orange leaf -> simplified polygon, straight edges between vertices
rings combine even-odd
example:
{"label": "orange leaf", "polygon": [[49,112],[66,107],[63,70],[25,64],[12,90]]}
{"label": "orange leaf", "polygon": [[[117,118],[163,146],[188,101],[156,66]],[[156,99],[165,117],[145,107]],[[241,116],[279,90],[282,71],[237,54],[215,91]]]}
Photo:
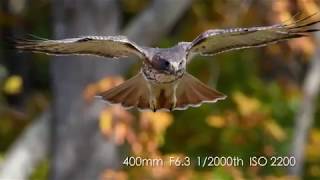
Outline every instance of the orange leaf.
{"label": "orange leaf", "polygon": [[206,121],[208,125],[216,128],[220,128],[225,127],[226,123],[226,119],[225,119],[221,116],[216,116],[212,115],[212,116],[207,117]]}
{"label": "orange leaf", "polygon": [[115,143],[118,144],[123,144],[125,140],[127,133],[127,131],[128,129],[126,124],[122,122],[118,123],[117,123],[115,127],[114,132]]}

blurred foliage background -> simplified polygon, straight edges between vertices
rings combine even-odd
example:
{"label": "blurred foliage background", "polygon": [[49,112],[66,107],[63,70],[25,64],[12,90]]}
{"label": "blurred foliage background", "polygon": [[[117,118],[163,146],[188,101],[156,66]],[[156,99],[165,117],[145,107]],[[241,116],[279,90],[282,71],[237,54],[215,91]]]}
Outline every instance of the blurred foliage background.
{"label": "blurred foliage background", "polygon": [[[296,116],[303,97],[302,88],[307,71],[317,49],[313,37],[308,37],[266,47],[232,52],[210,57],[196,57],[187,70],[204,82],[226,94],[228,98],[215,104],[205,104],[198,108],[192,108],[182,111],[152,113],[133,110],[128,111],[116,106],[106,106],[99,116],[99,126],[102,134],[121,147],[121,162],[128,156],[137,156],[145,158],[158,158],[167,159],[171,156],[180,157],[190,157],[193,163],[198,157],[213,156],[226,156],[239,157],[245,160],[244,166],[200,167],[194,164],[187,167],[172,167],[168,166],[158,167],[129,167],[123,166],[116,170],[107,169],[101,173],[101,178],[131,179],[290,179],[287,167],[250,167],[247,162],[251,156],[289,156],[292,151],[292,145]],[[11,145],[19,139],[20,135],[35,118],[49,107],[53,98],[50,86],[50,57],[36,54],[22,55],[11,49],[9,43],[4,39],[19,35],[23,36],[29,33],[42,37],[53,37],[52,10],[52,2],[48,0],[31,0],[27,1],[11,0],[3,0],[0,15],[1,41],[0,46],[0,165]],[[191,41],[200,33],[211,28],[244,27],[269,25],[289,20],[297,13],[308,15],[318,11],[320,3],[315,0],[248,1],[232,0],[194,0],[191,6],[170,31],[155,45],[159,47],[169,47],[180,41]],[[313,125],[309,132],[305,148],[305,159],[302,179],[320,179],[320,102],[317,98]],[[89,102],[96,101],[93,97],[95,93],[108,89],[135,74],[139,68],[139,64],[134,64],[124,76],[108,77],[93,83],[83,90],[83,97]],[[151,0],[119,0],[123,16],[122,27],[149,5]],[[31,179],[46,179],[50,171],[50,158],[48,157],[32,171]]]}

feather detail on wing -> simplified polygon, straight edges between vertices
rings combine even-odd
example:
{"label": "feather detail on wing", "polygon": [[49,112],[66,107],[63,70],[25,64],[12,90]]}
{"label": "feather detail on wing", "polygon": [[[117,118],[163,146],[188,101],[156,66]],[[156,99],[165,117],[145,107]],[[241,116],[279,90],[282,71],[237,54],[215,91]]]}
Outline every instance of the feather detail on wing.
{"label": "feather detail on wing", "polygon": [[266,46],[266,45],[289,39],[302,37],[307,36],[311,32],[319,31],[320,29],[314,28],[312,26],[320,22],[320,20],[311,20],[317,13],[306,17],[291,23],[286,23],[269,26],[259,27],[245,28],[223,29],[217,29],[209,30],[198,36],[191,44],[189,49],[189,53],[194,54],[209,55],[213,55],[228,51],[247,48]]}
{"label": "feather detail on wing", "polygon": [[129,56],[135,55],[141,58],[145,58],[146,54],[145,50],[129,40],[124,36],[85,36],[85,37],[56,40],[37,39],[35,40],[16,40],[16,48],[20,50],[27,51],[43,53],[53,55],[90,55],[114,58],[128,57]]}

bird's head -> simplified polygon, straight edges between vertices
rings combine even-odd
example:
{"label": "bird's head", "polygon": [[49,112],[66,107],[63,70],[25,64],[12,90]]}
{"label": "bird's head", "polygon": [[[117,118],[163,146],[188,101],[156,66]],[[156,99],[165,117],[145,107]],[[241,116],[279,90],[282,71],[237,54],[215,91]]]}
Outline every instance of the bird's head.
{"label": "bird's head", "polygon": [[164,54],[157,54],[153,56],[151,63],[152,67],[157,70],[163,73],[170,74],[175,74],[185,68],[185,60],[182,58],[176,58],[173,56],[167,56]]}

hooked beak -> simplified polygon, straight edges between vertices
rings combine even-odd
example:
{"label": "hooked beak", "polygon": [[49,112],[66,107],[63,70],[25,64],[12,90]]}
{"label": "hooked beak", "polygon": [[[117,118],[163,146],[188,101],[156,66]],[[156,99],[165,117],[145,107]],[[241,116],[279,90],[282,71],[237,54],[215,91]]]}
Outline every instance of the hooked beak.
{"label": "hooked beak", "polygon": [[179,64],[175,63],[172,63],[170,66],[170,74],[176,74],[179,70]]}
{"label": "hooked beak", "polygon": [[178,69],[173,66],[170,66],[170,71],[169,71],[171,75],[173,75],[177,73]]}

